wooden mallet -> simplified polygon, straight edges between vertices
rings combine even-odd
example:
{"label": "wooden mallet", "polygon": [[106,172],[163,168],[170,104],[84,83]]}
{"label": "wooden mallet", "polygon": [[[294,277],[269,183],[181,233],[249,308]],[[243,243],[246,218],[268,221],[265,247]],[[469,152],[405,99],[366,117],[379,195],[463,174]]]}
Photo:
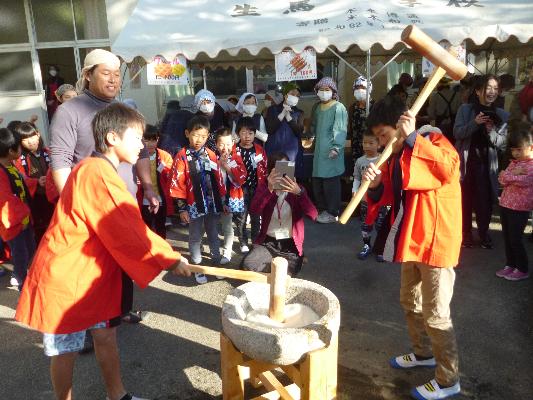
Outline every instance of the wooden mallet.
{"label": "wooden mallet", "polygon": [[[401,39],[418,53],[430,60],[436,67],[418,96],[410,111],[415,116],[432,92],[442,78],[447,74],[455,80],[461,80],[467,73],[467,67],[457,59],[453,51],[447,51],[414,25],[409,25],[402,32]],[[370,181],[363,180],[358,190],[354,195],[340,217],[339,222],[345,225],[364,196],[370,185]],[[397,130],[396,136],[389,141],[381,155],[375,164],[378,168],[390,157],[394,143],[398,140],[399,134]]]}
{"label": "wooden mallet", "polygon": [[288,263],[286,259],[279,257],[275,257],[271,263],[271,272],[270,274],[224,268],[212,267],[197,265],[190,265],[188,269],[192,272],[218,276],[234,279],[264,283],[270,283],[270,288],[269,317],[278,322],[283,322],[285,318],[284,313],[285,295],[287,286],[290,282],[290,277],[287,273],[288,267]]}

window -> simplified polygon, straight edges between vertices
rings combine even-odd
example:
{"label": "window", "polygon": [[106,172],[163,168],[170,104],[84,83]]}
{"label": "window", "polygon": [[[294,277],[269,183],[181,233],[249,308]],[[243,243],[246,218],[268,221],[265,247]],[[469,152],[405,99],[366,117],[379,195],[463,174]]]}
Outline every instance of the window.
{"label": "window", "polygon": [[32,67],[31,52],[15,52],[11,53],[0,53],[0,91],[23,90],[33,91],[36,90]]}
{"label": "window", "polygon": [[49,0],[45,1],[39,0],[32,0],[31,3],[37,39],[38,42],[67,41],[71,41],[75,39],[71,5],[70,0]]}
{"label": "window", "polygon": [[105,0],[73,0],[73,4],[76,27],[77,40],[100,39],[108,39],[109,35],[108,32]]}
{"label": "window", "polygon": [[0,3],[0,25],[1,29],[0,40],[0,44],[6,44],[29,43],[24,5],[24,2],[20,0],[2,0]]}
{"label": "window", "polygon": [[[226,69],[219,67],[214,70],[206,66],[207,85],[207,89],[211,91],[217,97],[226,97],[230,95],[240,95],[246,91],[246,71],[245,66],[237,69],[230,67]],[[194,90],[194,94],[204,87],[203,76],[202,70],[196,66],[192,66],[192,71]]]}

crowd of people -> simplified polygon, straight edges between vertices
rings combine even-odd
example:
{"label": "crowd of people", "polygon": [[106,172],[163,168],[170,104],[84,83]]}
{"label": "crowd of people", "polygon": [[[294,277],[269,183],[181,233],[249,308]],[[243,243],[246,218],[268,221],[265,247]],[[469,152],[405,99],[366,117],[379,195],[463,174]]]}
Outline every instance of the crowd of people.
{"label": "crowd of people", "polygon": [[[530,277],[523,234],[533,207],[533,76],[517,98],[518,118],[503,109],[500,79],[492,75],[475,77],[455,88],[444,78],[420,115],[410,115],[408,91],[414,80],[406,73],[383,99],[370,102],[367,116],[367,99],[371,98],[372,84],[361,76],[353,83],[354,102],[347,108],[340,100],[336,83],[330,76],[319,79],[314,88],[317,99],[308,118],[298,105],[302,94],[296,82],[285,83],[280,91],[267,92],[264,112],[258,113],[259,98],[252,92],[229,98],[223,107],[208,89],[199,90],[192,102],[193,112],[182,109],[177,101],[169,102],[167,113],[159,125],[149,125],[133,103],[116,101],[121,85],[119,58],[106,50],[95,49],[86,56],[80,80],[74,85],[57,85],[50,129],[50,147],[45,146],[33,121],[11,121],[0,132],[0,233],[3,243],[3,259],[14,264],[10,283],[21,291],[16,319],[44,333],[44,352],[52,358],[51,375],[57,399],[70,399],[75,355],[94,346],[110,400],[140,399],[127,393],[121,381],[115,327],[122,321],[135,323],[142,320],[142,311],[133,311],[133,282],[143,288],[163,270],[190,276],[189,265],[202,264],[202,237],[206,234],[213,266],[231,264],[237,235],[242,269],[268,273],[272,257],[287,258],[291,275],[298,275],[304,263],[304,217],[323,224],[336,223],[342,207],[341,189],[345,166],[345,142],[351,140],[354,194],[365,179],[371,186],[360,207],[362,248],[355,254],[362,261],[374,253],[378,261],[402,262],[400,301],[405,313],[414,352],[390,359],[393,368],[436,367],[435,379],[413,390],[414,398],[441,399],[460,393],[457,347],[449,310],[460,249],[474,246],[471,217],[474,212],[481,248],[493,248],[489,230],[494,203],[500,203],[506,263],[495,275],[513,282]],[[188,231],[189,261],[171,248],[164,238],[174,215]],[[311,186],[304,182],[303,136],[314,138]],[[392,157],[379,169],[374,166],[382,148],[397,135]],[[281,173],[275,168],[285,161],[295,174]],[[197,284],[208,283],[206,275],[194,273]],[[506,167],[505,148],[512,158]]]}

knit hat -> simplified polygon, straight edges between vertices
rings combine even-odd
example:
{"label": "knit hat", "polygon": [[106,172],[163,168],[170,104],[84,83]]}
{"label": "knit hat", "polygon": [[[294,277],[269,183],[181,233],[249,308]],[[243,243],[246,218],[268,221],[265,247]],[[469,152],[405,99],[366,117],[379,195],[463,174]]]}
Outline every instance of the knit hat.
{"label": "knit hat", "polygon": [[56,97],[60,97],[64,95],[67,91],[76,91],[76,89],[73,85],[69,84],[64,84],[60,86],[59,87],[55,92]]}
{"label": "knit hat", "polygon": [[333,94],[332,98],[337,100],[338,98],[338,94],[337,87],[334,81],[331,77],[324,77],[315,85],[314,89],[315,93],[318,93],[318,90],[322,87],[328,87],[332,90]]}
{"label": "knit hat", "polygon": [[352,90],[355,90],[357,86],[362,86],[366,88],[369,94],[370,93],[372,92],[372,82],[367,80],[364,76],[359,76],[354,82],[352,88]]}
{"label": "knit hat", "polygon": [[205,100],[209,100],[210,102],[215,103],[216,99],[212,92],[206,89],[202,89],[195,95],[194,100],[194,112],[196,112],[199,110],[201,102]]}
{"label": "knit hat", "polygon": [[277,90],[270,90],[265,93],[265,94],[271,97],[276,105],[280,104],[284,100],[283,98],[283,94],[281,93]]}
{"label": "knit hat", "polygon": [[86,83],[85,73],[95,66],[101,64],[106,64],[118,69],[120,66],[120,60],[117,56],[110,52],[102,49],[94,49],[86,55],[84,61],[84,65],[81,72],[80,77],[76,84],[76,89],[80,94],[85,88],[85,81]]}

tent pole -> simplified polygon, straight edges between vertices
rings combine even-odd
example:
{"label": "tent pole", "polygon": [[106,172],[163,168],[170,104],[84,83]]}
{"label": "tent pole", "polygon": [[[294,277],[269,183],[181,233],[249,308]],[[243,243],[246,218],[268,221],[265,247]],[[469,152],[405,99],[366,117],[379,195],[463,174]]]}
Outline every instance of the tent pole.
{"label": "tent pole", "polygon": [[352,65],[339,54],[333,50],[329,45],[327,48],[330,51],[335,55],[342,61],[351,69],[355,72],[360,75],[364,75],[359,71]]}
{"label": "tent pole", "polygon": [[389,60],[380,68],[372,75],[370,79],[372,79],[375,77],[383,70],[393,61],[406,49],[404,48],[399,51]]}
{"label": "tent pole", "polygon": [[205,66],[202,70],[203,78],[204,89],[207,90],[207,80]]}
{"label": "tent pole", "polygon": [[[371,62],[371,52],[370,47],[367,51],[366,70],[366,77],[370,77],[371,71],[370,72]],[[370,92],[371,91],[367,90],[366,99],[366,116],[368,116],[370,109]],[[367,78],[369,82],[372,80]]]}
{"label": "tent pole", "polygon": [[519,70],[520,58],[518,57],[516,57],[516,64],[514,80],[515,80],[515,85],[517,84],[518,80]]}

